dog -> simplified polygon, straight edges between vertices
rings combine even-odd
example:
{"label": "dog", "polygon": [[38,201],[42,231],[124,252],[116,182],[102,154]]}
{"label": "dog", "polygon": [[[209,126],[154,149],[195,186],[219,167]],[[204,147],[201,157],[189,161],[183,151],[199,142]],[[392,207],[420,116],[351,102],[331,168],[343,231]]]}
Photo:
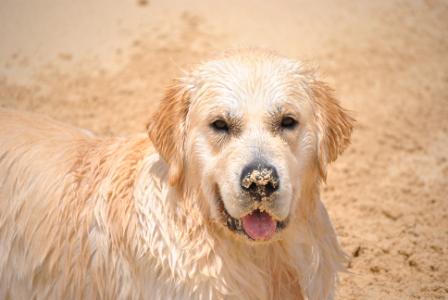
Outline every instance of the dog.
{"label": "dog", "polygon": [[265,50],[242,49],[226,52],[193,68],[172,83],[147,127],[148,133],[122,138],[99,137],[43,117],[2,109],[0,117],[0,299],[332,299],[338,272],[344,270],[345,257],[320,198],[320,186],[325,180],[327,166],[349,145],[354,119],[339,104],[330,88],[303,64]]}

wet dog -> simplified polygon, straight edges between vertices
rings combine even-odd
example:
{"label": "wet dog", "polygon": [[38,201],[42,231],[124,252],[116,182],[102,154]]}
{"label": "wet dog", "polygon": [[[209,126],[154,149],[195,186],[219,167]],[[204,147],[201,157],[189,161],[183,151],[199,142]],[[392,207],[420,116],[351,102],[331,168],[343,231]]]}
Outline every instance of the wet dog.
{"label": "wet dog", "polygon": [[189,71],[170,86],[158,110],[148,123],[148,134],[125,138],[105,138],[92,136],[80,130],[38,116],[8,111],[0,111],[0,299],[81,299],[332,299],[338,271],[343,269],[344,257],[320,197],[320,185],[325,178],[327,165],[336,159],[349,143],[353,120],[340,106],[327,85],[317,79],[314,73],[298,62],[261,50],[240,50],[228,52]]}

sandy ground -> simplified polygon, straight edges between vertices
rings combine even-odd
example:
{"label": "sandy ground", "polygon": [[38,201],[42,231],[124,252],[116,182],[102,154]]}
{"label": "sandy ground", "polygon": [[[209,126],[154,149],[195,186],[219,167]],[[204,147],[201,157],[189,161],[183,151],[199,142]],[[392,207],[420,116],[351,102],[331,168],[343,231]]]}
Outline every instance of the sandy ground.
{"label": "sandy ground", "polygon": [[177,75],[182,67],[203,60],[209,53],[236,46],[260,46],[276,50],[283,54],[319,65],[322,75],[335,89],[344,106],[351,110],[358,120],[351,148],[330,168],[329,179],[324,191],[324,198],[344,249],[350,257],[349,273],[342,276],[337,299],[448,299],[448,6],[448,2],[432,0],[422,1],[308,1],[288,0],[278,1],[232,0],[216,2],[201,0],[182,1],[62,0],[0,0],[0,106],[39,112],[63,121],[107,135],[123,135],[142,131],[170,79]]}

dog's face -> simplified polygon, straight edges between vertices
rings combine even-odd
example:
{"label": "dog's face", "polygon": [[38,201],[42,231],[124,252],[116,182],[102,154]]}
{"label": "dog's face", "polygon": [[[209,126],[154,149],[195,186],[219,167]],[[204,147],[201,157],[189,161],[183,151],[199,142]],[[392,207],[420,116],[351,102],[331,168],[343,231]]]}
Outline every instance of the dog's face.
{"label": "dog's face", "polygon": [[[172,184],[185,184],[189,188],[199,189],[204,198],[206,215],[229,230],[252,241],[263,241],[274,240],[278,233],[288,226],[290,219],[296,217],[295,210],[300,204],[303,186],[311,181],[307,177],[317,174],[324,176],[326,164],[334,159],[348,141],[351,129],[351,120],[331,96],[326,86],[315,80],[312,74],[306,71],[296,62],[265,52],[243,51],[203,64],[172,88],[155,117],[155,125],[150,126],[150,135],[158,150],[170,165],[170,180]],[[318,184],[317,179],[311,180],[312,184]]]}

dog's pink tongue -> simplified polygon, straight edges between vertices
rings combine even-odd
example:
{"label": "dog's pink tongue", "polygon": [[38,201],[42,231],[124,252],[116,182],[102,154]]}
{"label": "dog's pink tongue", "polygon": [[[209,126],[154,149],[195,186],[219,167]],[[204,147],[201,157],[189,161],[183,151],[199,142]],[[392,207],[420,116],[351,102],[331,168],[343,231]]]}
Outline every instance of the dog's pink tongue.
{"label": "dog's pink tongue", "polygon": [[250,214],[242,218],[242,225],[245,231],[252,239],[257,240],[270,240],[275,233],[277,224],[275,220],[267,213],[258,211],[255,211]]}

